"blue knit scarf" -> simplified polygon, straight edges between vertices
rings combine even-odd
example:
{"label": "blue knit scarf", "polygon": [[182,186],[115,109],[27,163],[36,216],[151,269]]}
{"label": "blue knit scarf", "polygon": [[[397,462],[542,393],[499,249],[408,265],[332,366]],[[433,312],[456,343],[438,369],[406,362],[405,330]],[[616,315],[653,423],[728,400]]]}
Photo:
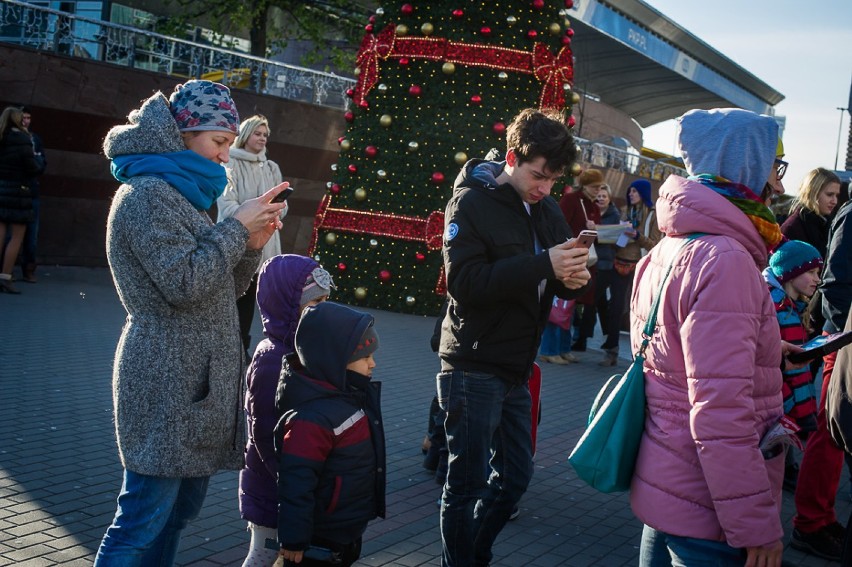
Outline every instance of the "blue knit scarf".
{"label": "blue knit scarf", "polygon": [[116,179],[124,183],[136,176],[150,176],[162,179],[175,188],[199,211],[208,210],[223,192],[227,184],[227,175],[224,167],[191,150],[186,151],[155,154],[132,154],[118,156],[112,159],[111,172]]}

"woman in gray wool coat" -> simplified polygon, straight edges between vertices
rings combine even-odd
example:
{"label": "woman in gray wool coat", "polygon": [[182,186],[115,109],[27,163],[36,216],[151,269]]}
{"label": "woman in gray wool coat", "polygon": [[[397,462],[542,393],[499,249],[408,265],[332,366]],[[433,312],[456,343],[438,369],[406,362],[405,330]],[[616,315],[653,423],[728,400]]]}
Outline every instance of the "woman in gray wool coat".
{"label": "woman in gray wool coat", "polygon": [[116,288],[128,315],[116,352],[113,376],[115,423],[120,458],[125,470],[116,516],[104,537],[95,561],[95,566],[172,566],[183,528],[198,514],[205,496],[209,477],[220,469],[241,469],[244,441],[241,376],[244,362],[237,319],[236,300],[245,290],[258,265],[262,247],[281,226],[279,215],[284,203],[269,202],[288,185],[279,185],[257,198],[245,202],[232,217],[214,225],[205,212],[223,192],[227,179],[222,163],[228,162],[228,149],[237,134],[239,117],[227,87],[208,81],[190,81],[176,87],[169,100],[159,91],[129,115],[129,124],[113,127],[103,143],[114,176],[123,183],[113,199],[107,226],[107,254]]}

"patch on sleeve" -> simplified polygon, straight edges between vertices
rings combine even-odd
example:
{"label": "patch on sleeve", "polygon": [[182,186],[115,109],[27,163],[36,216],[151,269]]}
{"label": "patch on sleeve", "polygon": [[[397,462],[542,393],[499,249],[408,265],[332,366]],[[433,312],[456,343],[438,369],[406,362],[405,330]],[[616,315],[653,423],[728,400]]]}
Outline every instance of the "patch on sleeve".
{"label": "patch on sleeve", "polygon": [[457,223],[450,223],[447,227],[445,233],[445,237],[447,241],[452,241],[458,233],[459,229]]}

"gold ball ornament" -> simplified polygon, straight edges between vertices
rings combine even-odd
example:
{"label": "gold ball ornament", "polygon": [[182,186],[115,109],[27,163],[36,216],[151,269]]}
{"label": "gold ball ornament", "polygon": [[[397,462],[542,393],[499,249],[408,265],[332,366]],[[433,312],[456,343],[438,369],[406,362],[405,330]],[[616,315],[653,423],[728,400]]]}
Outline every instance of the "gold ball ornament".
{"label": "gold ball ornament", "polygon": [[387,172],[382,169],[378,169],[376,173],[378,179],[381,180],[386,180],[387,178]]}
{"label": "gold ball ornament", "polygon": [[432,23],[427,22],[421,25],[421,33],[426,36],[428,36],[432,35],[434,31],[434,27]]}
{"label": "gold ball ornament", "polygon": [[549,24],[548,29],[551,35],[555,36],[559,36],[561,34],[562,30],[561,26],[557,23],[554,22],[554,23]]}
{"label": "gold ball ornament", "polygon": [[326,234],[325,238],[325,242],[330,245],[334,245],[336,243],[337,237],[336,233],[332,232],[330,232]]}
{"label": "gold ball ornament", "polygon": [[564,27],[567,29],[571,27],[572,23],[570,19],[566,18],[563,22]]}
{"label": "gold ball ornament", "polygon": [[363,287],[357,287],[354,291],[354,295],[356,299],[360,301],[365,299],[367,295],[367,290]]}
{"label": "gold ball ornament", "polygon": [[360,202],[366,200],[367,196],[367,191],[363,188],[359,188],[355,190],[354,195],[356,200]]}
{"label": "gold ball ornament", "polygon": [[450,62],[447,62],[442,65],[442,72],[447,75],[452,75],[455,71],[455,67],[454,63]]}
{"label": "gold ball ornament", "polygon": [[405,300],[406,306],[410,307],[414,306],[416,302],[416,298],[412,296],[407,296]]}
{"label": "gold ball ornament", "polygon": [[509,77],[507,73],[503,71],[502,71],[497,74],[498,79],[501,83],[505,83],[508,79]]}
{"label": "gold ball ornament", "polygon": [[417,152],[419,149],[419,143],[415,141],[412,141],[408,143],[408,151],[411,153]]}
{"label": "gold ball ornament", "polygon": [[404,36],[408,35],[409,31],[408,27],[403,24],[401,24],[396,26],[395,31],[396,35],[399,36]]}
{"label": "gold ball ornament", "polygon": [[466,153],[462,152],[457,152],[454,156],[454,161],[459,165],[463,165],[468,161],[468,157]]}
{"label": "gold ball ornament", "polygon": [[345,139],[340,142],[340,147],[342,151],[348,151],[351,149],[352,145],[350,140],[346,139]]}
{"label": "gold ball ornament", "polygon": [[571,96],[571,100],[572,104],[577,105],[580,101],[580,96],[577,92],[573,92]]}
{"label": "gold ball ornament", "polygon": [[361,72],[359,67],[356,67],[353,71],[354,76],[357,77],[360,75],[360,71]]}
{"label": "gold ball ornament", "polygon": [[391,126],[393,120],[390,114],[385,114],[380,117],[379,121],[381,126],[387,128]]}
{"label": "gold ball ornament", "polygon": [[509,15],[506,19],[506,21],[507,25],[512,26],[516,24],[518,20],[515,16]]}
{"label": "gold ball ornament", "polygon": [[582,167],[578,164],[576,163],[571,166],[570,172],[571,170],[571,175],[575,177],[581,174],[582,172]]}

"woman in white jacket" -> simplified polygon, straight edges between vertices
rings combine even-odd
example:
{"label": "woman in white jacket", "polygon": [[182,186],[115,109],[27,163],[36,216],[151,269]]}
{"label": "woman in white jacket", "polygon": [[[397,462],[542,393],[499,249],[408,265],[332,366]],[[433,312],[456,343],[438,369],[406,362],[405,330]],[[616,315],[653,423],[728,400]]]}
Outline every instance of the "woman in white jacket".
{"label": "woman in white jacket", "polygon": [[[279,166],[266,157],[266,147],[269,136],[269,127],[267,119],[262,115],[254,115],[243,121],[240,126],[239,134],[231,146],[229,153],[230,160],[225,166],[228,171],[228,184],[224,192],[217,202],[219,222],[231,216],[243,202],[257,197],[265,193],[268,189],[282,183],[282,177]],[[237,300],[241,336],[246,354],[249,359],[250,331],[255,311],[257,284],[257,274],[255,274],[245,294]],[[271,257],[281,254],[281,241],[276,234],[263,248],[260,266]],[[286,202],[280,218],[286,216],[288,209]]]}

